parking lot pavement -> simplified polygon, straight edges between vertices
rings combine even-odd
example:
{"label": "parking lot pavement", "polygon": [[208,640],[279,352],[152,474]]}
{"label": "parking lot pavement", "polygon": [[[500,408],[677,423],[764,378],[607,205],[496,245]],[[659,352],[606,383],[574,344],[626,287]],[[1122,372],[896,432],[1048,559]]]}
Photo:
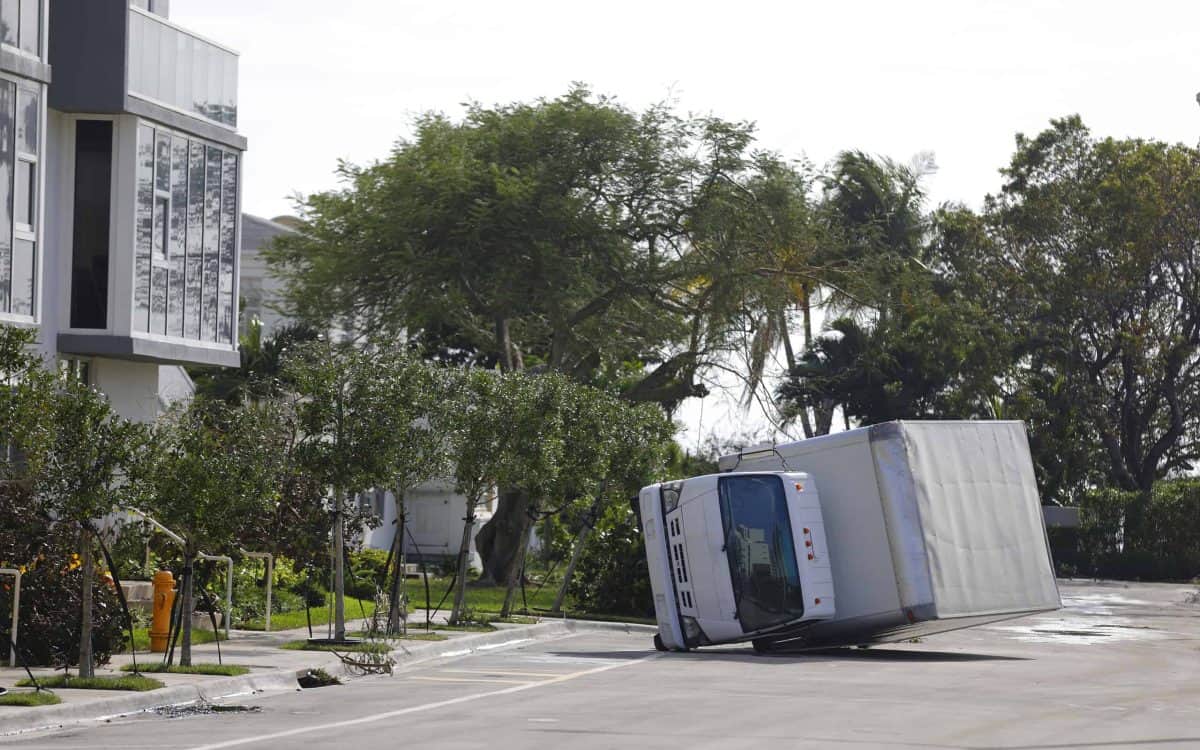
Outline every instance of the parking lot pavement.
{"label": "parking lot pavement", "polygon": [[1200,748],[1200,603],[1189,601],[1195,586],[1062,583],[1064,611],[931,637],[922,642],[816,654],[760,656],[743,647],[714,648],[687,654],[656,654],[645,634],[583,632],[414,666],[389,677],[359,679],[347,685],[242,701],[258,711],[168,719],[149,716],[36,736],[0,740],[0,747],[65,750],[76,748],[293,748],[301,745],[393,748],[401,744],[453,749],[489,747],[653,748],[876,747],[965,748]]}

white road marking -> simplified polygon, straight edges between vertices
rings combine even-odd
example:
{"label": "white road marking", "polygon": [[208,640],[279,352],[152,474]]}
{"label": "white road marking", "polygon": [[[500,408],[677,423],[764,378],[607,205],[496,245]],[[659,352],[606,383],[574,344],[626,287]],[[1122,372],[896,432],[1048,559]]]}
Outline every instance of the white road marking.
{"label": "white road marking", "polygon": [[537,672],[505,670],[473,669],[446,669],[441,671],[445,673],[462,674],[496,675],[509,676],[536,677],[558,677],[564,673],[558,672]]}
{"label": "white road marking", "polygon": [[521,684],[529,682],[529,680],[516,680],[500,678],[493,679],[471,678],[447,677],[419,676],[408,676],[408,679],[440,682],[463,683],[516,683]]}
{"label": "white road marking", "polygon": [[487,651],[506,647],[522,643],[532,642],[535,639],[529,638],[525,638],[521,639],[516,639],[495,644],[482,645],[475,648],[478,651]]}
{"label": "white road marking", "polygon": [[542,681],[517,685],[508,688],[473,694],[352,719],[237,739],[195,747],[190,750],[217,750],[317,732],[377,722],[392,718],[436,709],[489,697],[512,694],[567,681],[641,663],[650,660],[660,658],[660,654],[655,653],[639,659],[618,662],[563,675]]}

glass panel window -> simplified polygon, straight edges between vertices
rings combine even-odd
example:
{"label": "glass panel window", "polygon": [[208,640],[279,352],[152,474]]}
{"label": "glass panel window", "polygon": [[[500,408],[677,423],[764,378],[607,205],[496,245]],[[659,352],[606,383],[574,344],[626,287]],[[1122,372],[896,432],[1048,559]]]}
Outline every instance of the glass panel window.
{"label": "glass panel window", "polygon": [[35,56],[40,56],[41,16],[41,0],[20,0],[20,34],[19,45],[22,50]]}
{"label": "glass panel window", "polygon": [[153,220],[153,255],[156,260],[166,260],[169,242],[168,237],[168,219],[170,214],[169,199],[165,197],[160,196],[155,198]]}
{"label": "glass panel window", "polygon": [[184,336],[184,284],[188,198],[188,139],[174,135],[171,144],[171,210],[168,253],[169,263],[169,276],[167,334],[179,337]]}
{"label": "glass panel window", "polygon": [[14,219],[16,228],[21,231],[30,232],[34,231],[36,212],[36,164],[24,158],[18,158],[16,165],[16,174],[14,190]]}
{"label": "glass panel window", "polygon": [[13,271],[12,242],[14,226],[13,205],[13,189],[16,160],[14,152],[15,110],[15,85],[6,81],[0,80],[0,312],[12,312],[12,285]]}
{"label": "glass panel window", "polygon": [[137,196],[135,265],[134,282],[134,306],[133,329],[140,331],[149,331],[151,258],[154,241],[154,199],[155,133],[151,127],[139,126],[137,158]]}
{"label": "glass panel window", "polygon": [[171,152],[171,136],[167,133],[159,131],[155,143],[155,190],[161,192],[169,192],[171,176],[170,166]]}
{"label": "glass panel window", "polygon": [[150,333],[161,335],[165,334],[167,295],[167,281],[168,273],[166,267],[157,264],[152,267],[151,306],[150,315]]}
{"label": "glass panel window", "polygon": [[798,566],[784,488],[780,476],[723,476],[719,481],[719,499],[726,549],[734,593],[737,615],[744,632],[752,632],[783,624],[801,617],[804,611]]}
{"label": "glass panel window", "polygon": [[202,321],[201,339],[205,341],[216,341],[219,297],[219,244],[220,234],[221,184],[223,163],[221,150],[210,145],[206,150],[206,175],[204,217],[203,278]]}
{"label": "glass panel window", "polygon": [[203,292],[204,209],[206,165],[204,144],[191,141],[189,149],[185,281],[184,336],[189,339],[200,339],[200,320]]}
{"label": "glass panel window", "polygon": [[17,120],[16,125],[17,151],[35,156],[40,152],[38,139],[40,118],[39,100],[38,93],[21,88],[17,93]]}
{"label": "glass panel window", "polygon": [[36,246],[33,241],[17,238],[14,243],[12,274],[12,313],[20,315],[33,315],[33,308],[35,301],[34,294],[35,252]]}
{"label": "glass panel window", "polygon": [[14,47],[18,46],[19,22],[19,0],[0,0],[0,41]]}
{"label": "glass panel window", "polygon": [[218,341],[222,343],[232,343],[233,337],[234,300],[233,296],[236,252],[237,204],[238,173],[237,168],[238,158],[236,154],[226,152],[223,157],[220,249],[219,268],[220,304],[218,331]]}

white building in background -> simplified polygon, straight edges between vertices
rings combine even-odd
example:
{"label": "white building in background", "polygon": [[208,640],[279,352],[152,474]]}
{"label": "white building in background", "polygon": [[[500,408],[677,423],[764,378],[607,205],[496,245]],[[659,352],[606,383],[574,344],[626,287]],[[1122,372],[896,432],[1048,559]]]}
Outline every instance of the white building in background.
{"label": "white building in background", "polygon": [[[453,484],[445,481],[435,481],[413,488],[406,493],[407,529],[405,536],[405,552],[412,561],[450,559],[458,554],[466,508],[466,498],[454,492]],[[283,282],[272,274],[263,256],[263,249],[277,236],[294,232],[292,217],[266,219],[246,214],[242,218],[241,275],[240,282],[243,304],[242,319],[245,325],[256,318],[263,324],[263,337],[268,337],[292,321],[277,308],[282,298]],[[360,504],[383,520],[378,528],[363,530],[364,546],[377,549],[389,549],[393,543],[397,516],[395,499],[392,491],[379,490],[359,497]],[[495,508],[495,498],[491,497],[476,512],[475,533],[491,518]],[[481,567],[478,554],[475,550],[473,532],[471,553],[474,566]]]}

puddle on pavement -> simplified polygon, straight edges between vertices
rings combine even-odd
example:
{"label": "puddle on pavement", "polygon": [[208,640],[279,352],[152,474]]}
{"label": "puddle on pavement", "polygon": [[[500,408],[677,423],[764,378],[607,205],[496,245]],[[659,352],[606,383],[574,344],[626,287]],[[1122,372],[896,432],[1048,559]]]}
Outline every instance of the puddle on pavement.
{"label": "puddle on pavement", "polygon": [[992,626],[991,629],[1012,633],[1015,638],[1025,642],[1082,645],[1138,640],[1151,640],[1167,637],[1168,633],[1157,628],[1135,624],[1127,618],[1115,615],[1123,607],[1155,607],[1152,602],[1123,596],[1119,594],[1106,592],[1094,594],[1075,594],[1062,596],[1064,608],[1057,614],[1045,615],[1031,619],[1028,623]]}

